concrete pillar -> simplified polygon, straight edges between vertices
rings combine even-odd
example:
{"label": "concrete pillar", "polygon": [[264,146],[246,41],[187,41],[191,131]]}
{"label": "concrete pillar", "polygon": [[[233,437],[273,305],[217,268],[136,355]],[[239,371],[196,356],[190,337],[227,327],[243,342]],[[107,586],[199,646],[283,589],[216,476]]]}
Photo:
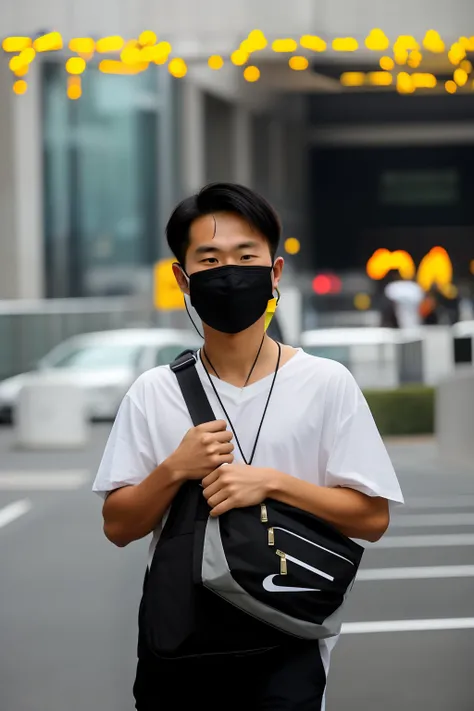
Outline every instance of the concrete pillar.
{"label": "concrete pillar", "polygon": [[39,68],[36,63],[29,69],[27,94],[18,97],[12,92],[13,76],[9,69],[7,60],[3,57],[0,61],[0,276],[0,299],[30,298],[35,299],[44,297],[44,264],[42,198],[42,142],[40,112],[40,85]]}
{"label": "concrete pillar", "polygon": [[270,150],[269,154],[270,166],[269,174],[270,182],[269,186],[270,190],[271,199],[279,204],[283,197],[285,180],[289,177],[285,175],[284,133],[284,128],[281,122],[275,119],[270,122]]}
{"label": "concrete pillar", "polygon": [[233,108],[233,137],[234,157],[233,161],[234,171],[234,180],[238,183],[250,187],[252,179],[252,150],[251,117],[249,111],[244,107],[237,105]]}
{"label": "concrete pillar", "polygon": [[181,170],[183,187],[186,195],[198,190],[205,184],[205,163],[204,152],[205,148],[204,97],[202,90],[192,81],[183,80],[182,91],[182,109],[183,113],[181,126],[182,140],[182,147],[181,156],[182,166]]}

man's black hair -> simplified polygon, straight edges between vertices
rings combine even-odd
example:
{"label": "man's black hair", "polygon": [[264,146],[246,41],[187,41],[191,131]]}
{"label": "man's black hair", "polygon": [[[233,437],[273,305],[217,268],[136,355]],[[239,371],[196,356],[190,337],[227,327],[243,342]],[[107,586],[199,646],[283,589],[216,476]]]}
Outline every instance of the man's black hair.
{"label": "man's black hair", "polygon": [[225,212],[231,213],[240,216],[266,239],[269,245],[272,258],[274,258],[278,247],[281,233],[281,225],[278,215],[266,199],[254,191],[242,185],[230,183],[213,183],[206,186],[198,193],[181,201],[174,210],[168,222],[166,229],[166,234],[169,247],[179,262],[184,265],[186,255],[190,239],[189,235],[191,224],[200,217]]}

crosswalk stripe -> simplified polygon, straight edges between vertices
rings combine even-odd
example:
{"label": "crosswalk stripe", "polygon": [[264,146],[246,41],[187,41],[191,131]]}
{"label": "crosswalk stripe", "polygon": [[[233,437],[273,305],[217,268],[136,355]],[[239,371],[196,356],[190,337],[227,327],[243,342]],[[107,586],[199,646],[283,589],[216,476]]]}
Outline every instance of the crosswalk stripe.
{"label": "crosswalk stripe", "polygon": [[362,582],[428,579],[457,578],[474,577],[474,565],[454,565],[452,566],[399,567],[389,568],[363,569],[358,572],[357,581]]}
{"label": "crosswalk stripe", "polygon": [[401,536],[386,536],[372,546],[369,547],[373,550],[382,549],[410,548],[443,547],[474,546],[474,534],[444,534]]}
{"label": "crosswalk stripe", "polygon": [[64,491],[77,489],[89,482],[91,478],[90,472],[86,470],[65,470],[52,472],[26,471],[0,472],[0,491],[19,491],[23,490],[40,491],[44,490],[55,491]]}
{"label": "crosswalk stripe", "polygon": [[346,623],[342,625],[342,634],[357,634],[399,632],[424,631],[474,629],[474,618],[447,618],[445,619],[421,619],[385,621],[362,622]]}
{"label": "crosswalk stripe", "polygon": [[400,509],[400,514],[403,515],[405,511],[407,516],[413,509],[437,509],[466,508],[464,509],[474,508],[474,495],[458,495],[460,496],[432,497],[417,497],[409,498],[406,503],[406,507]]}
{"label": "crosswalk stripe", "polygon": [[393,517],[390,524],[391,529],[392,527],[403,528],[407,527],[419,528],[433,526],[447,527],[452,526],[474,526],[474,513],[423,513],[421,514],[406,514],[402,516]]}
{"label": "crosswalk stripe", "polygon": [[1,509],[0,510],[0,528],[3,528],[28,512],[32,507],[31,502],[27,499],[23,499],[11,503]]}

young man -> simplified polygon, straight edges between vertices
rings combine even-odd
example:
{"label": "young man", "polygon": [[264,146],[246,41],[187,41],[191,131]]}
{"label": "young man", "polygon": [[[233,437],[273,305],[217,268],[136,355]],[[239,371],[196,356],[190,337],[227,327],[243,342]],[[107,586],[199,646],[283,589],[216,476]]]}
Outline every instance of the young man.
{"label": "young man", "polygon": [[[276,343],[264,333],[267,305],[280,281],[284,260],[276,255],[280,237],[280,223],[272,207],[252,190],[234,184],[213,184],[178,205],[166,226],[168,243],[177,260],[173,273],[182,291],[188,295],[202,322],[204,342],[196,368],[218,421],[193,427],[175,376],[166,365],[142,374],[124,399],[105,450],[93,489],[106,497],[103,510],[105,536],[119,547],[153,533],[152,550],[157,543],[164,517],[181,485],[188,479],[200,480],[211,517],[216,517],[233,508],[259,504],[268,497],[309,512],[333,524],[348,537],[376,542],[389,525],[389,502],[404,501],[393,468],[362,393],[347,369],[335,362],[310,356],[301,350]],[[165,661],[141,654],[134,691],[138,711],[205,706],[214,709],[320,711],[323,707],[329,656],[336,639],[317,642],[293,641],[263,653]]]}

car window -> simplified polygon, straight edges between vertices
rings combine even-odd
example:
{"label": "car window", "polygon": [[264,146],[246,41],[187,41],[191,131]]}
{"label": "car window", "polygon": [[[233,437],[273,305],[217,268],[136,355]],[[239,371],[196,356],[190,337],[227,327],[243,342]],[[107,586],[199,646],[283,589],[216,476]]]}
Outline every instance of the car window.
{"label": "car window", "polygon": [[72,347],[69,351],[62,351],[56,359],[50,359],[47,367],[58,368],[99,369],[103,368],[126,367],[131,367],[135,368],[138,364],[142,350],[141,346],[122,344],[97,344]]}
{"label": "car window", "polygon": [[170,344],[158,348],[155,355],[155,365],[158,366],[167,365],[173,362],[177,356],[185,350],[189,348],[189,345],[181,344]]}

